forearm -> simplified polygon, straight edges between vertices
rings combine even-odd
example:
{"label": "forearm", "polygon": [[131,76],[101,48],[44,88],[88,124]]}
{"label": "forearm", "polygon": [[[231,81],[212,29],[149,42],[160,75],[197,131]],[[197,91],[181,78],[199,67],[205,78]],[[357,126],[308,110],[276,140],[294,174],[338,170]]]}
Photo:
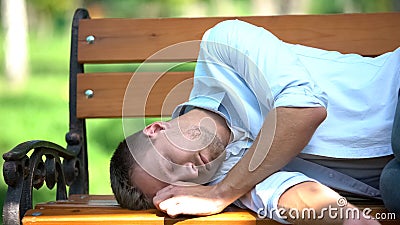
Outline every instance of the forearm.
{"label": "forearm", "polygon": [[215,186],[215,191],[219,196],[227,201],[232,202],[249,191],[257,184],[284,166],[294,157],[302,151],[309,141],[317,128],[326,116],[326,112],[325,108],[288,108],[280,107],[271,111],[268,115],[258,136],[253,145],[238,163],[228,174],[225,179]]}

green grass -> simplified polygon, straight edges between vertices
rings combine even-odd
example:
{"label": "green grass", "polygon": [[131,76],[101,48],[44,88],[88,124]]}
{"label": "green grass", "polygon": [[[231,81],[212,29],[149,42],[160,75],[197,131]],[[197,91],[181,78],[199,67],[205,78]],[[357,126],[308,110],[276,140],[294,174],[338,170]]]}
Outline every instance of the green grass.
{"label": "green grass", "polygon": [[[10,85],[4,74],[4,64],[3,35],[0,35],[0,152],[2,154],[10,150],[18,144],[30,140],[45,140],[53,142],[66,147],[65,135],[68,131],[69,117],[69,71],[69,33],[43,37],[31,37],[29,41],[29,60],[30,73],[23,86],[14,87]],[[112,194],[109,179],[109,161],[112,153],[124,136],[121,119],[89,119],[87,123],[89,166],[89,194]],[[55,200],[55,190],[48,190],[46,186],[33,191],[33,203]],[[133,64],[131,65],[115,65],[110,67],[98,66],[88,66],[84,68],[90,72],[114,70],[127,71],[134,71],[139,65]],[[0,183],[0,203],[2,208],[7,189],[3,176]],[[193,70],[195,63],[188,63],[183,65],[173,66],[174,71]],[[133,125],[132,131],[138,130],[143,127],[143,119],[137,119]],[[151,65],[152,69],[158,68],[162,71],[166,68],[170,68],[173,63],[169,65]],[[147,124],[155,119],[147,119]],[[0,160],[0,166],[3,167],[3,160]],[[146,70],[146,66],[140,69]]]}
{"label": "green grass", "polygon": [[[2,78],[0,81],[1,85],[0,92],[0,126],[2,130],[0,138],[0,145],[1,153],[8,151],[19,143],[29,140],[36,140],[38,139],[51,141],[65,147],[65,135],[68,131],[68,81],[62,76],[33,76],[26,82],[26,88],[18,91],[7,91],[6,81]],[[119,142],[123,139],[122,124],[120,119],[113,119],[97,120],[87,120],[88,134],[89,164],[90,194],[112,194],[108,178],[108,162],[113,151]],[[35,191],[34,198],[34,202],[38,202],[55,200],[55,196],[54,191]],[[6,187],[3,179],[0,188],[2,199],[5,195]]]}
{"label": "green grass", "polygon": [[[54,142],[62,146],[66,146],[65,135],[68,131],[69,118],[68,99],[68,94],[69,35],[65,34],[50,38],[32,38],[29,43],[30,53],[30,75],[25,81],[25,86],[13,87],[8,83],[3,71],[3,42],[0,38],[0,107],[0,153],[2,154],[22,142],[30,140],[46,140]],[[109,182],[109,160],[113,151],[123,138],[122,119],[93,119],[87,121],[87,125],[89,165],[89,193],[94,194],[112,194]],[[46,187],[34,192],[34,202],[55,201],[55,190],[48,191]],[[0,183],[0,203],[2,208],[7,188],[3,176]],[[4,162],[0,159],[1,168]],[[138,123],[143,122],[139,118]]]}

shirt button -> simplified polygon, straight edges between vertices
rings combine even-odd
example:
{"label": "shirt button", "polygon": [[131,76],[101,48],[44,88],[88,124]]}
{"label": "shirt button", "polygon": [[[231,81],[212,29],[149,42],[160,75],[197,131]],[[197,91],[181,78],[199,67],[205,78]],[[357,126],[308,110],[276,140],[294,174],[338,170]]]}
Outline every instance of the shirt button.
{"label": "shirt button", "polygon": [[332,178],[334,177],[334,174],[333,173],[329,173],[329,177]]}

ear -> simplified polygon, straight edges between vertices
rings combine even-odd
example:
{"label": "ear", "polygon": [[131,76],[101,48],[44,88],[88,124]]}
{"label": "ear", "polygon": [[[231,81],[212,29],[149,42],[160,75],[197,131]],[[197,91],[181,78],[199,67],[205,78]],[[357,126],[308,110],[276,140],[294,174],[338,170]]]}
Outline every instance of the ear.
{"label": "ear", "polygon": [[158,121],[150,124],[143,129],[143,133],[149,137],[152,138],[156,136],[157,136],[160,131],[164,130],[169,127],[167,122],[164,122]]}

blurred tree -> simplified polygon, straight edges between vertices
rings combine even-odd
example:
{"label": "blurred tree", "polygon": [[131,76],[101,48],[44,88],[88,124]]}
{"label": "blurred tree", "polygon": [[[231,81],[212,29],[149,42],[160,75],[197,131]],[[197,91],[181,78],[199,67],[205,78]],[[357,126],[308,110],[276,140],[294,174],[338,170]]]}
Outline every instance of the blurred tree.
{"label": "blurred tree", "polygon": [[179,17],[183,16],[187,17],[206,16],[231,16],[250,15],[253,0],[122,0],[118,1],[108,0],[84,0],[84,7],[88,8],[93,17],[135,17],[139,18],[146,17]]}
{"label": "blurred tree", "polygon": [[[139,17],[137,18],[146,17],[164,17],[181,16],[186,6],[191,5],[199,1],[197,0],[131,0],[122,0],[118,1],[108,0],[84,0],[84,7],[88,8],[91,13],[94,17]],[[108,10],[104,10],[105,7]]]}
{"label": "blurred tree", "polygon": [[65,28],[69,28],[70,23],[74,9],[82,5],[82,0],[55,1],[53,0],[27,0],[29,19],[30,26],[31,30],[39,35],[45,35],[52,34],[54,30],[59,31]]}
{"label": "blurred tree", "polygon": [[359,13],[364,12],[362,13],[375,12],[383,12],[398,11],[400,6],[400,0],[332,0],[328,1],[318,0],[310,0],[310,13],[323,13],[321,14],[329,13]]}
{"label": "blurred tree", "polygon": [[316,0],[312,0],[314,1],[310,1],[310,12],[313,13],[325,14],[342,13],[343,11],[343,4],[344,6],[343,0],[332,0],[326,1]]}
{"label": "blurred tree", "polygon": [[2,19],[3,25],[5,32],[5,41],[4,46],[5,50],[5,73],[11,86],[17,87],[22,85],[28,73],[27,44],[28,29],[27,22],[27,12],[26,7],[25,0],[2,0]]}

